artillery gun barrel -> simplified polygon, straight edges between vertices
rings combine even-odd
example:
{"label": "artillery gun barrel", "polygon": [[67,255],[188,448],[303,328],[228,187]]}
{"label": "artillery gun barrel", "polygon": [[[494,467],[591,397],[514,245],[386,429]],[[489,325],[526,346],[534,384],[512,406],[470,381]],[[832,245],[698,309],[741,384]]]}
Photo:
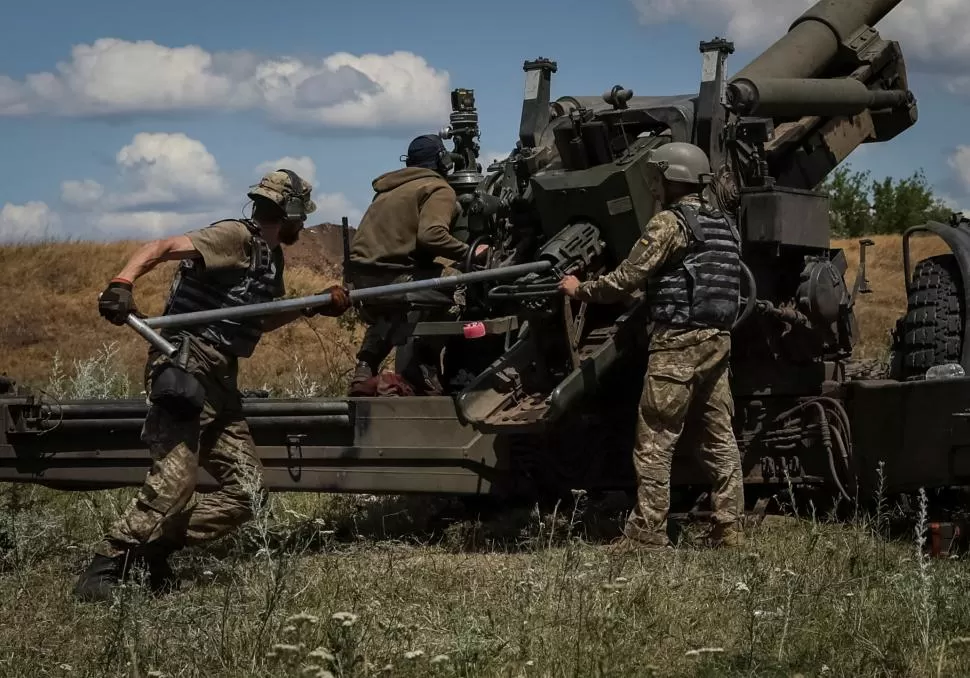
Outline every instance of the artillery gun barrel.
{"label": "artillery gun barrel", "polygon": [[821,0],[794,21],[788,33],[773,44],[738,73],[734,78],[812,78],[821,74],[837,54],[841,43],[846,40],[863,25],[873,27],[903,0]]}
{"label": "artillery gun barrel", "polygon": [[[270,302],[252,304],[236,307],[169,315],[144,319],[143,324],[151,328],[180,328],[224,320],[263,316],[294,310],[326,305],[331,302],[331,294],[322,294]],[[349,295],[352,300],[370,299],[395,296],[404,293],[420,290],[453,287],[466,283],[483,282],[547,271],[554,266],[548,259],[500,268],[373,287],[351,290]]]}
{"label": "artillery gun barrel", "polygon": [[876,110],[909,106],[915,98],[909,90],[870,90],[861,82],[852,78],[829,79],[763,78],[738,77],[728,85],[726,93],[728,105],[741,115],[771,116],[799,118],[806,115],[827,117],[855,115],[867,109]]}

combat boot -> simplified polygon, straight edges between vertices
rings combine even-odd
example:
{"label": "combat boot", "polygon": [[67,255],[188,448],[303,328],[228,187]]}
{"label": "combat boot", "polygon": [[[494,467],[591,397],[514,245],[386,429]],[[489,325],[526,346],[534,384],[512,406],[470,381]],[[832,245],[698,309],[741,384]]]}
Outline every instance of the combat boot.
{"label": "combat boot", "polygon": [[364,361],[358,361],[351,380],[348,396],[353,397],[365,397],[373,394],[372,392],[373,388],[367,383],[375,376],[374,370],[368,362]]}
{"label": "combat boot", "polygon": [[95,602],[112,601],[114,589],[121,584],[127,573],[131,557],[130,553],[125,553],[112,557],[96,554],[85,571],[79,578],[73,590],[74,596],[84,602]]}
{"label": "combat boot", "polygon": [[142,549],[138,559],[138,564],[146,569],[148,573],[148,587],[155,595],[161,595],[175,591],[179,588],[179,581],[169,562],[169,558],[179,547],[169,542],[157,542]]}
{"label": "combat boot", "polygon": [[608,552],[610,556],[617,556],[644,551],[662,551],[671,550],[673,546],[667,537],[660,537],[644,540],[632,538],[625,535],[614,541],[609,547]]}
{"label": "combat boot", "polygon": [[741,528],[735,523],[719,523],[712,526],[707,538],[707,543],[709,547],[714,548],[726,547],[727,548],[735,548],[743,546],[745,542],[744,534]]}

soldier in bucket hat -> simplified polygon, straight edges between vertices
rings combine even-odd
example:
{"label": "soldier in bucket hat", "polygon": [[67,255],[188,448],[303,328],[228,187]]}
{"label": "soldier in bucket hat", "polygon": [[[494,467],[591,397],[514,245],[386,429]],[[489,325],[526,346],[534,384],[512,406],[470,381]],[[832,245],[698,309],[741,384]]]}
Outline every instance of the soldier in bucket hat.
{"label": "soldier in bucket hat", "polygon": [[[95,550],[94,558],[73,589],[81,600],[110,600],[113,588],[123,580],[134,562],[147,567],[151,589],[161,592],[175,584],[167,557],[176,550],[222,537],[250,518],[254,508],[266,500],[261,466],[242,408],[237,382],[238,360],[251,356],[262,335],[305,315],[341,315],[351,304],[344,288],[335,286],[325,290],[333,295],[330,307],[298,310],[260,318],[221,321],[160,333],[188,351],[184,368],[151,347],[145,371],[145,388],[151,403],[141,435],[155,461],[141,489]],[[181,261],[164,310],[164,315],[208,310],[271,301],[284,296],[282,244],[296,243],[308,214],[316,210],[309,185],[292,171],[283,169],[268,173],[247,194],[253,201],[252,218],[223,220],[196,231],[148,243],[136,251],[99,297],[99,314],[116,325],[124,324],[128,314],[134,312],[133,283],[163,261]],[[200,465],[219,482],[219,489],[200,498],[194,493]]]}

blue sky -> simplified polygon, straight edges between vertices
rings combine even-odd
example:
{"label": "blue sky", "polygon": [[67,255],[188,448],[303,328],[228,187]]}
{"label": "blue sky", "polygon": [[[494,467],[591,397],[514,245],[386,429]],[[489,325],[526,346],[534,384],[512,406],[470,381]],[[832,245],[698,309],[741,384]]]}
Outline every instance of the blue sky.
{"label": "blue sky", "polygon": [[[455,87],[474,88],[480,113],[483,152],[488,157],[507,154],[516,141],[523,83],[522,61],[544,55],[559,62],[552,95],[596,95],[619,83],[641,94],[694,93],[700,73],[699,41],[721,34],[737,43],[728,67],[735,72],[780,34],[810,2],[806,0],[640,0],[492,2],[485,6],[428,0],[406,3],[383,0],[332,3],[298,0],[272,5],[248,1],[130,3],[102,0],[85,3],[20,3],[6,18],[0,48],[1,240],[47,233],[97,239],[158,236],[198,227],[243,210],[246,187],[282,161],[314,180],[320,220],[357,219],[370,200],[373,177],[401,166],[398,159],[413,135],[435,131],[447,123],[449,91]],[[866,148],[849,158],[852,166],[878,175],[906,176],[919,168],[956,207],[970,206],[970,135],[965,126],[970,100],[970,44],[961,33],[970,23],[970,4],[962,0],[905,0],[878,28],[884,37],[900,40],[920,107],[920,123],[893,142]]]}

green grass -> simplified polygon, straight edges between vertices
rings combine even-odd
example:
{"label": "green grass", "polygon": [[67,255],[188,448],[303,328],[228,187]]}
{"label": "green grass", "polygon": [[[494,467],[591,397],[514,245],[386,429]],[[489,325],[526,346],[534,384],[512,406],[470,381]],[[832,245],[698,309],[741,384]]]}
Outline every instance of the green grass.
{"label": "green grass", "polygon": [[[93,545],[131,490],[76,495],[23,486],[7,486],[0,521],[0,676],[327,676],[505,676],[914,676],[961,675],[970,670],[970,601],[966,596],[970,575],[961,560],[927,559],[912,541],[891,542],[874,533],[874,523],[828,524],[820,520],[773,517],[748,530],[749,542],[739,550],[713,551],[686,545],[670,551],[612,555],[601,537],[609,531],[587,518],[585,500],[555,516],[515,511],[490,522],[458,521],[429,530],[435,513],[450,509],[450,501],[315,495],[276,495],[257,518],[224,542],[178,554],[173,562],[184,581],[182,591],[156,599],[136,581],[123,589],[114,605],[75,603],[69,592]],[[588,516],[602,522],[599,508]]]}

